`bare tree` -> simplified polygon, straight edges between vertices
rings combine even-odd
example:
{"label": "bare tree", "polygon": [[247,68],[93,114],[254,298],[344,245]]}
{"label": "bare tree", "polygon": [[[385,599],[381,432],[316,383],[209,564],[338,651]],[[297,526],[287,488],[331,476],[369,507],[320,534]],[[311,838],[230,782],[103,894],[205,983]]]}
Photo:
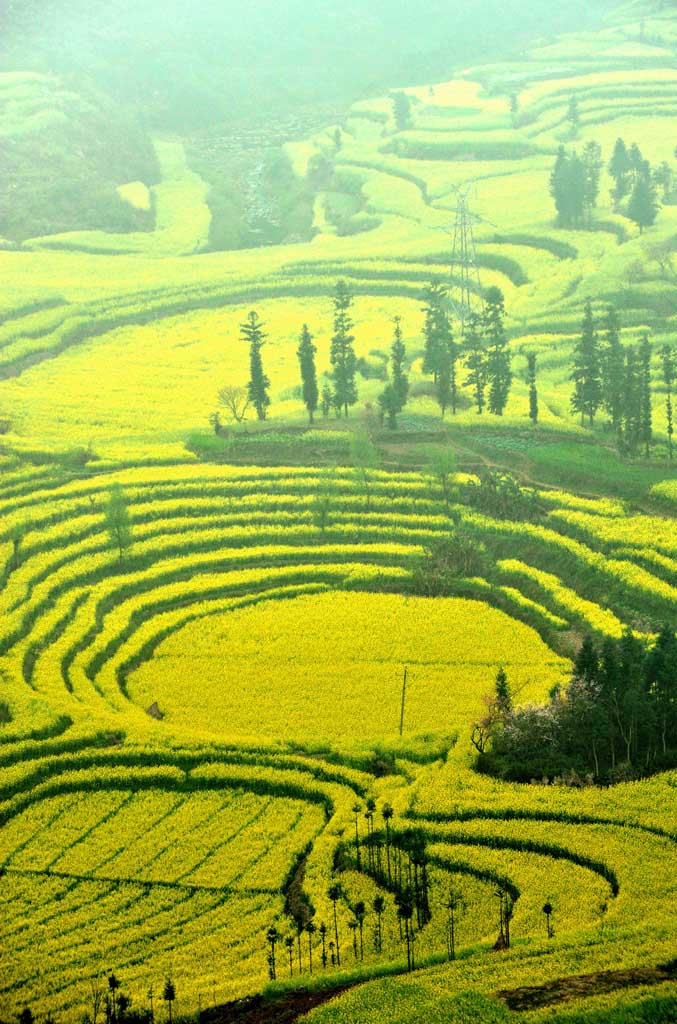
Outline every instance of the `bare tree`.
{"label": "bare tree", "polygon": [[644,250],[648,259],[657,264],[663,278],[670,276],[674,278],[675,274],[674,255],[675,257],[675,241],[671,238],[667,238],[655,241],[644,246]]}
{"label": "bare tree", "polygon": [[242,423],[245,417],[251,402],[247,389],[243,386],[233,385],[226,385],[219,390],[218,396],[219,402],[225,410],[227,417],[232,421],[238,424]]}

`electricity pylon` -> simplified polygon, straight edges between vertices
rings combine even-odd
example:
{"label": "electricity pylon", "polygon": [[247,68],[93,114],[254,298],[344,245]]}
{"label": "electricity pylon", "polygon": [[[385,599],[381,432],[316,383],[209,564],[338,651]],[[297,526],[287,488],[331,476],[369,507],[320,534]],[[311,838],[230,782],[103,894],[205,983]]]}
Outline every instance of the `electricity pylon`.
{"label": "electricity pylon", "polygon": [[469,195],[475,183],[471,181],[453,188],[457,198],[457,205],[454,211],[456,215],[454,223],[440,228],[452,237],[453,243],[450,264],[451,287],[449,300],[453,311],[460,323],[463,332],[470,317],[474,314],[481,314],[484,309],[484,302],[478,262],[474,228],[474,223],[485,223],[484,219],[471,212],[469,204]]}

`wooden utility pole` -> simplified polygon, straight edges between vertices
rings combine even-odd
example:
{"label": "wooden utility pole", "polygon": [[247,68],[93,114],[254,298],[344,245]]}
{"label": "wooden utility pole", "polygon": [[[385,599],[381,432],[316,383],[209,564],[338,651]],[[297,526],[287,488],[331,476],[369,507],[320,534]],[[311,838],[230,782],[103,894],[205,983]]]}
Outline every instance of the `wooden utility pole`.
{"label": "wooden utility pole", "polygon": [[403,734],[404,718],[405,714],[406,692],[408,668],[406,665],[404,669],[401,702],[401,709],[399,731],[400,738]]}

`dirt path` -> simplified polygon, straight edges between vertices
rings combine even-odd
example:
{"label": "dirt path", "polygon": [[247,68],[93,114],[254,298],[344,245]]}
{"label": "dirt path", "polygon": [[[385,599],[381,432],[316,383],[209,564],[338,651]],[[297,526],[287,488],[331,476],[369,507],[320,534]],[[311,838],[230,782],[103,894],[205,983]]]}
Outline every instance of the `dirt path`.
{"label": "dirt path", "polygon": [[[640,986],[652,986],[677,980],[677,959],[668,963],[652,967],[600,972],[561,978],[541,985],[499,991],[494,995],[515,1012],[523,1012],[547,1006]],[[300,990],[269,999],[259,995],[239,1000],[201,1012],[200,1024],[293,1024],[306,1013],[364,982],[329,989],[309,992]]]}
{"label": "dirt path", "polygon": [[600,972],[591,974],[566,977],[541,985],[501,991],[495,994],[513,1011],[527,1011],[550,1005],[635,987],[657,985],[665,982],[677,980],[677,959],[667,964],[652,967]]}

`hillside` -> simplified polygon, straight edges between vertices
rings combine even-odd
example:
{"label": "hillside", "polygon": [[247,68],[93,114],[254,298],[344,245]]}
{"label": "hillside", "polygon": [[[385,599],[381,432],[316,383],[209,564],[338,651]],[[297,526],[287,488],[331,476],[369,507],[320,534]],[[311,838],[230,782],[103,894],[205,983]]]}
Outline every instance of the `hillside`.
{"label": "hillside", "polygon": [[[477,48],[454,74],[405,77],[408,123],[397,123],[386,54],[381,96],[363,81],[361,98],[343,96],[340,117],[274,146],[287,204],[261,203],[268,171],[259,164],[245,231],[223,185],[217,212],[213,188],[231,137],[182,131],[159,99],[145,135],[107,133],[115,158],[93,141],[109,108],[60,84],[42,24],[31,39],[37,73],[3,73],[0,88],[19,95],[0,110],[10,129],[24,195],[0,262],[0,1021],[15,1021],[24,1008],[62,1024],[103,1017],[106,997],[126,1019],[110,974],[135,1011],[173,1020],[387,1024],[666,1024],[677,1016],[676,762],[677,698],[669,668],[640,690],[621,690],[620,677],[677,645],[677,485],[664,361],[677,351],[677,7],[641,2],[615,10],[599,25],[542,39],[493,62]],[[435,278],[457,289],[450,237],[464,194],[472,212],[479,278],[470,302],[502,294],[513,381],[502,415],[476,412],[465,347],[459,356],[457,410],[441,410],[426,358],[425,292]],[[602,407],[591,424],[572,409],[572,366],[588,304],[601,334],[610,305],[619,316],[624,366],[641,357],[651,430],[633,450]],[[352,292],[358,397],[346,419],[327,409],[308,425],[296,352],[304,323],[314,336],[320,390],[329,379],[338,280]],[[577,756],[556,760],[555,708],[580,706],[564,697],[584,638],[592,640],[607,673],[589,737],[571,726]],[[590,142],[601,145],[599,195],[576,225],[559,223],[549,183],[561,146],[581,154]],[[484,721],[503,668],[511,706],[533,716],[520,771],[499,771],[472,726]],[[254,309],[266,325],[261,357],[271,385],[267,420],[228,424],[219,389],[247,385],[252,363],[240,327]],[[49,194],[39,217],[19,124],[54,144],[50,181],[80,180],[107,197],[91,218]],[[632,190],[614,197],[610,161],[619,137],[663,176],[655,222],[641,228],[631,216]],[[377,415],[397,316],[406,348],[409,399],[392,430]],[[32,4],[12,6],[11,60],[25,59]],[[92,61],[103,75],[114,29],[107,13]],[[288,243],[255,247],[251,231],[264,223]],[[533,419],[527,355],[537,355],[538,417]],[[662,722],[663,738],[637,763],[644,738]],[[368,50],[384,37],[376,4]],[[430,30],[415,41],[430,68]],[[80,130],[91,148],[69,163]],[[611,739],[602,736],[601,711],[609,715]]]}
{"label": "hillside", "polygon": [[82,86],[73,88],[55,76],[19,71],[0,74],[0,137],[3,143],[0,158],[0,237],[15,243],[35,235],[87,228],[108,231],[150,230],[153,225],[152,211],[134,205],[118,189],[134,181],[153,186],[159,174],[151,144],[135,120],[125,115],[106,97]]}

